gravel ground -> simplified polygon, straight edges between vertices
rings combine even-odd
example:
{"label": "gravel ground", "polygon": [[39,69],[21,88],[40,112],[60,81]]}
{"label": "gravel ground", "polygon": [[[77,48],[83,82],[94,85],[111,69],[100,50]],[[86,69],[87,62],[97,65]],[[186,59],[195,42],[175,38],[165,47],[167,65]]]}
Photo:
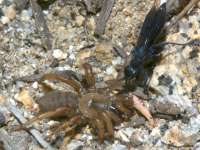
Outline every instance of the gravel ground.
{"label": "gravel ground", "polygon": [[[58,71],[69,69],[81,73],[81,65],[83,61],[89,62],[93,66],[98,82],[116,78],[117,74],[117,67],[124,63],[125,59],[113,53],[113,47],[118,47],[123,48],[126,53],[129,54],[136,41],[145,16],[152,5],[152,1],[142,0],[118,0],[114,5],[111,16],[108,21],[103,39],[99,39],[94,37],[95,21],[95,15],[89,16],[86,24],[87,30],[87,34],[84,25],[84,19],[85,11],[83,6],[71,4],[63,5],[61,1],[54,2],[44,13],[52,38],[52,50],[47,51],[43,48],[41,39],[36,29],[35,21],[33,17],[31,7],[24,9],[20,12],[14,8],[12,0],[0,1],[0,34],[0,139],[0,150],[3,141],[5,149],[32,149],[36,150],[41,149],[37,142],[26,131],[14,132],[9,131],[13,126],[18,124],[17,120],[12,116],[9,110],[9,106],[13,106],[19,110],[26,119],[31,118],[36,114],[37,106],[34,99],[41,96],[42,93],[37,82],[31,83],[21,82],[23,81],[12,82],[17,78],[28,75]],[[143,149],[200,149],[200,117],[199,113],[200,109],[200,76],[199,72],[200,68],[200,48],[193,46],[166,46],[162,56],[164,56],[160,63],[155,68],[150,84],[155,90],[162,94],[152,94],[150,100],[144,102],[151,109],[152,113],[159,113],[165,116],[156,118],[156,127],[149,131],[147,123],[142,116],[133,116],[130,121],[116,127],[115,138],[113,142],[106,141],[102,144],[98,144],[97,139],[91,132],[90,128],[87,125],[67,146],[61,137],[57,139],[50,139],[49,141],[55,148],[60,146],[64,149],[74,150],[83,149],[106,149],[110,150]],[[174,29],[167,37],[167,41],[185,42],[190,39],[199,38],[200,32],[200,9],[196,7],[184,18],[180,20],[178,24]],[[46,140],[49,133],[48,129],[53,121],[46,120],[35,124],[35,128],[38,129]],[[86,48],[89,45],[95,45],[90,48]],[[138,128],[137,123],[142,124]],[[67,138],[63,139],[67,142]]]}

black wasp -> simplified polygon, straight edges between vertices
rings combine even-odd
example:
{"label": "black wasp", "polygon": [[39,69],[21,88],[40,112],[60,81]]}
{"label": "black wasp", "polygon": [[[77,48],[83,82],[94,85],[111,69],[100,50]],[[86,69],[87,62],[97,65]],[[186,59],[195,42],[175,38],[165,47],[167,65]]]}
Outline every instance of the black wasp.
{"label": "black wasp", "polygon": [[183,44],[170,42],[164,42],[157,44],[159,40],[159,42],[165,37],[165,33],[163,29],[166,22],[167,11],[166,8],[166,2],[159,6],[158,8],[154,5],[148,13],[145,19],[137,42],[135,47],[132,49],[131,54],[131,59],[128,66],[125,67],[124,71],[126,83],[126,88],[132,90],[133,90],[138,87],[140,87],[144,88],[144,92],[146,92],[147,94],[148,84],[150,79],[149,78],[152,74],[154,68],[161,58],[162,46],[166,44],[188,45],[199,45],[199,40],[193,40],[189,42]]}
{"label": "black wasp", "polygon": [[146,87],[148,86],[148,81],[150,73],[152,72],[156,62],[159,57],[160,52],[153,48],[153,44],[154,44],[156,39],[159,35],[165,23],[166,9],[166,3],[164,3],[158,8],[155,7],[157,6],[153,6],[147,15],[145,19],[135,48],[131,51],[131,59],[129,65],[127,66],[126,67],[124,71],[125,73],[126,84],[128,88],[133,88],[137,86]]}

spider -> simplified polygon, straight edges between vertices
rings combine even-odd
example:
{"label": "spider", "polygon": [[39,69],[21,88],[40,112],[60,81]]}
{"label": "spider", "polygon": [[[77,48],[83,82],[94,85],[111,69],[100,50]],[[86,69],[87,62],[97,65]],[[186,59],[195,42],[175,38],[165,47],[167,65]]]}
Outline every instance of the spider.
{"label": "spider", "polygon": [[[96,83],[94,74],[91,65],[87,63],[83,64],[84,72],[81,80],[77,78],[75,72],[69,71],[63,71],[61,72],[44,74],[39,80],[45,93],[45,95],[41,97],[37,100],[40,110],[39,114],[35,117],[23,124],[16,127],[16,130],[27,129],[33,122],[47,118],[57,118],[64,117],[66,121],[63,122],[60,126],[55,129],[55,132],[61,131],[63,130],[67,132],[73,130],[77,127],[83,126],[87,124],[91,125],[96,131],[98,135],[99,142],[102,143],[105,137],[110,137],[108,138],[113,139],[114,131],[113,126],[120,124],[124,120],[129,118],[132,114],[134,110],[134,105],[132,99],[126,94],[121,93],[115,94],[111,91],[109,86],[104,88],[97,88],[95,84]],[[54,90],[48,85],[43,81],[45,80],[56,81],[54,80],[60,81],[68,85],[74,89],[72,91],[68,91]]]}

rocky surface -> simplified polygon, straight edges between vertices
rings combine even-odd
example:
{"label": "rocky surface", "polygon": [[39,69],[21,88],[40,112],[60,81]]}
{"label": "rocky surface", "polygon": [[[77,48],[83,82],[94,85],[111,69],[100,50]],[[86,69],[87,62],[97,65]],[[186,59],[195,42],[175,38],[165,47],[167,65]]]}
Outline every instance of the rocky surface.
{"label": "rocky surface", "polygon": [[[37,109],[36,98],[42,95],[41,89],[38,82],[28,83],[14,80],[20,77],[39,73],[59,71],[69,69],[80,73],[83,61],[88,62],[93,66],[99,82],[111,79],[116,78],[118,66],[124,63],[124,58],[114,52],[114,47],[118,47],[124,50],[128,55],[136,43],[143,20],[153,2],[146,0],[120,0],[116,1],[109,19],[102,39],[94,37],[95,23],[95,15],[88,16],[86,24],[84,24],[86,13],[85,8],[81,5],[70,3],[64,4],[62,0],[59,0],[50,5],[48,9],[43,11],[52,37],[52,49],[47,51],[42,44],[42,41],[37,31],[31,7],[29,6],[20,11],[17,9],[12,0],[0,1],[0,106],[0,149],[2,144],[7,149],[40,149],[38,144],[30,135],[23,131],[17,132],[9,132],[13,126],[18,124],[16,119],[10,114],[9,105],[11,105],[23,112],[23,116],[28,119],[34,116]],[[49,140],[53,147],[60,147],[72,150],[83,149],[106,149],[110,150],[143,149],[200,149],[200,118],[199,114],[200,108],[200,48],[196,46],[180,46],[168,45],[163,52],[163,59],[158,64],[154,70],[150,85],[156,92],[151,94],[150,100],[145,102],[154,115],[159,114],[156,120],[156,126],[150,130],[143,117],[139,116],[133,116],[129,122],[125,122],[116,128],[115,137],[113,142],[105,140],[103,144],[99,144],[96,137],[92,134],[90,128],[87,126],[68,143],[67,137]],[[169,32],[166,39],[168,41],[185,42],[190,39],[199,38],[200,32],[200,9],[196,6],[186,17],[180,20],[174,28],[175,30]],[[47,138],[50,122],[45,120],[35,124],[35,128],[40,130],[45,140]]]}

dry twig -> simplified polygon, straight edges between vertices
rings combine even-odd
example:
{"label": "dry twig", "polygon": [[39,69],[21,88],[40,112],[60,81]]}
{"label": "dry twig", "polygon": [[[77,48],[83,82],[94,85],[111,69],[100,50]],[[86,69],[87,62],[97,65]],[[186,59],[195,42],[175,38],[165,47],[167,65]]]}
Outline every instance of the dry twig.
{"label": "dry twig", "polygon": [[43,15],[42,9],[41,8],[38,4],[36,0],[30,0],[30,2],[32,9],[35,19],[35,21],[36,27],[38,31],[40,34],[42,42],[43,43],[45,48],[48,50],[50,50],[52,47],[50,37],[52,35],[50,35],[48,27],[45,19]]}
{"label": "dry twig", "polygon": [[187,6],[176,16],[173,18],[169,25],[165,26],[165,29],[168,30],[180,20],[191,8],[197,4],[200,0],[191,0]]}
{"label": "dry twig", "polygon": [[95,34],[98,35],[102,35],[104,32],[106,26],[106,22],[107,22],[112,10],[112,8],[115,2],[115,0],[104,0],[103,3],[100,13],[101,14],[97,17],[96,24]]}

